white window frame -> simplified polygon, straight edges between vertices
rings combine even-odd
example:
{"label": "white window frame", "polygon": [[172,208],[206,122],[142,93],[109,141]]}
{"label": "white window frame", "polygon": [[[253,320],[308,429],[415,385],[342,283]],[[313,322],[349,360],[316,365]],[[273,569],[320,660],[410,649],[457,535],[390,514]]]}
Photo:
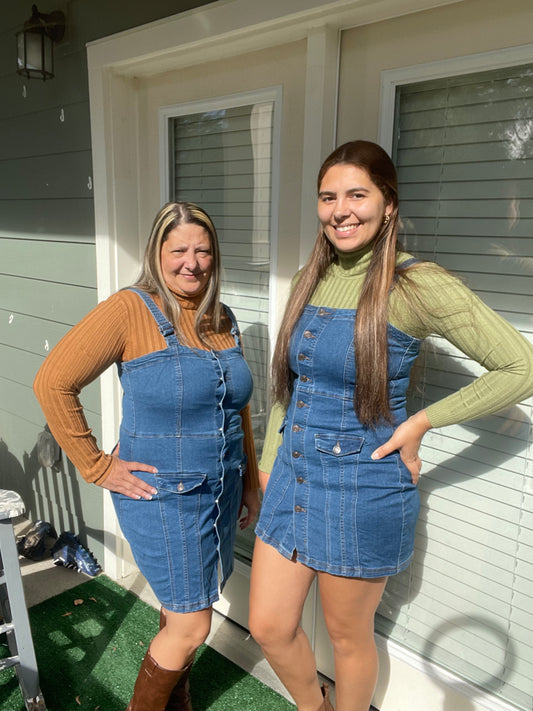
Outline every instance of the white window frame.
{"label": "white window frame", "polygon": [[396,91],[398,86],[412,83],[504,68],[533,62],[533,43],[504,49],[458,57],[451,59],[403,67],[392,70],[386,70],[381,73],[380,103],[378,129],[378,143],[390,154],[392,153]]}

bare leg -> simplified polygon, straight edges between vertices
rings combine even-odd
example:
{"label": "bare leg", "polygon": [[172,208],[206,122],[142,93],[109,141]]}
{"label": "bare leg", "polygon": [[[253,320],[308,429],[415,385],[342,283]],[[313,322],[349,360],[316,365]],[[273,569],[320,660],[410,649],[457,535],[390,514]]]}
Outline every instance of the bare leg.
{"label": "bare leg", "polygon": [[166,669],[183,669],[190,661],[198,647],[204,642],[210,631],[212,612],[212,608],[208,608],[196,612],[184,613],[176,613],[165,610],[166,624],[153,639],[150,646],[150,652],[154,660],[162,667]]}
{"label": "bare leg", "polygon": [[376,684],[378,669],[378,660],[374,637],[374,615],[383,593],[387,578],[371,579],[361,579],[345,578],[324,573],[318,573],[319,587],[325,620],[334,651],[335,665],[335,690],[337,711],[368,711]]}
{"label": "bare leg", "polygon": [[250,632],[261,646],[265,656],[297,704],[298,711],[317,711],[322,705],[323,699],[318,682],[314,656],[308,639],[300,625],[300,619],[307,594],[316,572],[300,563],[286,559],[272,547],[257,539],[255,544],[251,577],[250,604]]}

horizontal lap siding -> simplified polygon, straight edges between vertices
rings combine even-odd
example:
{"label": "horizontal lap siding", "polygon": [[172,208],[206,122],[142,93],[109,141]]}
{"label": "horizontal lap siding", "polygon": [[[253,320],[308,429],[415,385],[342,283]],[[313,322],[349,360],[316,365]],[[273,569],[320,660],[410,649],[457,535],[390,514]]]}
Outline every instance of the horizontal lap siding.
{"label": "horizontal lap siding", "polygon": [[[61,530],[70,529],[85,534],[87,524],[93,531],[88,540],[98,556],[102,556],[102,545],[96,532],[102,523],[101,493],[80,482],[67,459],[63,457],[57,470],[42,468],[38,462],[37,439],[45,424],[44,416],[33,394],[32,383],[36,372],[49,351],[74,323],[96,304],[96,285],[91,147],[85,47],[71,26],[68,41],[56,47],[56,77],[48,83],[24,79],[14,73],[14,33],[27,18],[28,8],[18,4],[19,11],[2,43],[10,48],[9,57],[0,54],[0,86],[3,98],[0,114],[0,433],[4,446],[0,459],[2,487],[17,489],[24,498],[29,518],[50,520]],[[99,388],[97,383],[82,395],[89,422],[98,436],[100,428]]]}

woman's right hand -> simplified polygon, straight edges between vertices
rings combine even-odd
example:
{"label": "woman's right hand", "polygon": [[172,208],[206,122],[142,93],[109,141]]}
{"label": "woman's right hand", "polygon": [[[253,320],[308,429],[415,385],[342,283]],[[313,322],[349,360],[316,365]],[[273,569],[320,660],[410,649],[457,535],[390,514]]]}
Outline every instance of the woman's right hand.
{"label": "woman's right hand", "polygon": [[130,462],[122,460],[115,454],[113,454],[113,462],[111,467],[111,471],[100,486],[111,491],[122,494],[134,499],[142,499],[151,500],[153,495],[157,494],[157,490],[130,472],[135,471],[145,471],[153,474],[157,473],[157,468],[138,462]]}

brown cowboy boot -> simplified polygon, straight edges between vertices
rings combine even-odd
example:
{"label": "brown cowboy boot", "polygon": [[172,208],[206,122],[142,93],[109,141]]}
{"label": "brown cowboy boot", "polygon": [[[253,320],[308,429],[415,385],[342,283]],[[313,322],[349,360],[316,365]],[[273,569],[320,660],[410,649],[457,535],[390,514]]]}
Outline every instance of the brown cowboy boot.
{"label": "brown cowboy boot", "polygon": [[169,670],[159,666],[151,656],[149,649],[144,658],[135,684],[133,696],[126,711],[165,711],[171,692],[184,674],[184,670]]}
{"label": "brown cowboy boot", "polygon": [[334,708],[331,703],[329,699],[329,686],[327,683],[323,683],[321,689],[324,699],[323,703],[317,711],[334,711]]}
{"label": "brown cowboy boot", "polygon": [[[164,711],[193,711],[190,693],[189,675],[193,664],[195,654],[189,662],[183,669],[183,673],[178,682],[171,692],[166,706]],[[161,608],[160,615],[160,621],[159,626],[160,630],[164,628],[166,624],[166,618]]]}

